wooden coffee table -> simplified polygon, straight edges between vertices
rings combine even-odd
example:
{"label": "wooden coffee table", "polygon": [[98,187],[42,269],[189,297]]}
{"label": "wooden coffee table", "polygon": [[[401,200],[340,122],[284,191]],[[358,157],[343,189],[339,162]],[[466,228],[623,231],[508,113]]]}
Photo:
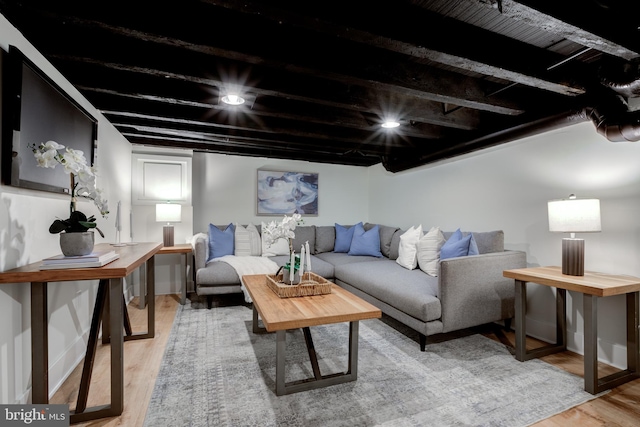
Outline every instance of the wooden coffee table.
{"label": "wooden coffee table", "polygon": [[[267,285],[265,275],[245,275],[242,279],[253,301],[253,332],[276,332],[276,396],[284,395],[357,380],[358,338],[359,320],[381,318],[381,310],[367,302],[334,284],[331,294],[303,297],[279,298]],[[347,372],[321,375],[309,327],[350,321],[349,338],[349,354],[348,367]],[[286,330],[302,328],[313,371],[314,377],[302,380],[285,383]],[[262,320],[264,328],[258,326],[258,314]]]}

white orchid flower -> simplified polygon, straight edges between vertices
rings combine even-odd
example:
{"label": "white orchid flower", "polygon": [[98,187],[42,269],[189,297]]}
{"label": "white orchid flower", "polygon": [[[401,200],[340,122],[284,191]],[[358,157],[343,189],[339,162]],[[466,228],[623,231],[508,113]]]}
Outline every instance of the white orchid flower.
{"label": "white orchid flower", "polygon": [[267,225],[266,225],[262,231],[264,240],[267,245],[271,245],[280,238],[284,238],[290,240],[296,237],[294,231],[297,225],[302,222],[302,218],[300,214],[294,214],[291,216],[284,216],[283,220],[279,223],[272,221]]}
{"label": "white orchid flower", "polygon": [[62,155],[63,159],[62,163],[66,171],[70,173],[78,174],[81,170],[85,169],[89,170],[89,168],[86,164],[86,159],[84,156],[82,151],[73,149],[67,148],[65,154]]}
{"label": "white orchid flower", "polygon": [[58,164],[62,164],[66,172],[74,175],[75,187],[70,189],[72,197],[78,196],[92,200],[100,212],[105,219],[109,212],[107,202],[102,196],[100,190],[96,188],[96,177],[97,169],[87,165],[87,160],[81,150],[77,150],[70,148],[66,148],[64,155],[58,152],[66,147],[54,141],[48,141],[37,146],[30,145],[39,167],[54,168]]}
{"label": "white orchid flower", "polygon": [[34,156],[36,157],[37,165],[44,168],[54,168],[58,163],[57,158],[56,160],[57,152],[54,150],[49,150],[44,152],[38,151],[34,152]]}
{"label": "white orchid flower", "polygon": [[83,151],[70,148],[67,148],[64,157],[66,158],[70,158],[74,159],[75,162],[79,164],[85,165],[87,164],[87,160],[84,155]]}
{"label": "white orchid flower", "polygon": [[86,186],[86,185],[90,185],[95,188],[95,183],[96,179],[95,175],[92,173],[90,169],[86,168],[81,168],[77,173],[78,181],[82,184]]}
{"label": "white orchid flower", "polygon": [[58,143],[54,141],[50,140],[40,145],[40,150],[46,151],[53,150],[57,151],[65,148],[65,146]]}

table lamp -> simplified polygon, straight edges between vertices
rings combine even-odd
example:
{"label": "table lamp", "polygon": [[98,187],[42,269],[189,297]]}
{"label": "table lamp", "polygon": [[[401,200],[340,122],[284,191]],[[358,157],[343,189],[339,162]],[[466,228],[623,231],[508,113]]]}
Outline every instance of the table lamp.
{"label": "table lamp", "polygon": [[172,204],[168,202],[166,203],[156,204],[156,222],[162,222],[167,224],[163,228],[163,245],[166,247],[174,246],[174,228],[171,222],[181,222],[181,204]]}
{"label": "table lamp", "polygon": [[548,209],[549,231],[554,232],[571,233],[571,238],[563,238],[562,243],[562,273],[567,275],[578,276],[584,276],[584,239],[575,238],[575,233],[597,232],[601,231],[600,204],[599,199],[577,199],[575,195],[571,194],[568,199],[548,201]]}

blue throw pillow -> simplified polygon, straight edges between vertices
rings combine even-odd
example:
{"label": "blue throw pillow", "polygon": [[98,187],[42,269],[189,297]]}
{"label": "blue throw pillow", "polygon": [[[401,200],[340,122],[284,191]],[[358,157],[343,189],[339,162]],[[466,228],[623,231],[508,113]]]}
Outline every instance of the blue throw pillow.
{"label": "blue throw pillow", "polygon": [[209,223],[209,256],[207,262],[214,258],[218,258],[227,255],[234,255],[234,247],[235,227],[233,224],[229,224],[224,230],[221,230],[217,227]]}
{"label": "blue throw pillow", "polygon": [[479,250],[473,234],[471,233],[464,237],[459,228],[458,228],[443,245],[441,249],[440,259],[450,258],[464,256],[479,255]]}
{"label": "blue throw pillow", "polygon": [[472,236],[471,233],[462,239],[455,241],[448,240],[442,247],[441,250],[441,254],[440,258],[444,259],[465,256],[467,256],[469,252],[469,247]]}
{"label": "blue throw pillow", "polygon": [[471,256],[472,255],[479,255],[479,250],[476,242],[474,236],[473,238],[473,234],[470,233],[471,237],[469,247],[469,251],[467,255]]}
{"label": "blue throw pillow", "polygon": [[[336,233],[334,248],[334,252],[347,253],[350,249],[353,236],[355,228],[355,226],[349,227],[345,227],[336,223],[335,224],[335,235]],[[362,226],[362,221],[358,224]]]}
{"label": "blue throw pillow", "polygon": [[456,242],[457,242],[463,238],[463,235],[459,227],[449,238],[445,243],[444,245],[446,245],[448,243],[452,244]]}
{"label": "blue throw pillow", "polygon": [[364,255],[368,256],[381,257],[383,256],[380,250],[380,243],[379,226],[376,225],[366,232],[361,222],[352,228],[354,228],[353,236],[348,254],[349,255]]}

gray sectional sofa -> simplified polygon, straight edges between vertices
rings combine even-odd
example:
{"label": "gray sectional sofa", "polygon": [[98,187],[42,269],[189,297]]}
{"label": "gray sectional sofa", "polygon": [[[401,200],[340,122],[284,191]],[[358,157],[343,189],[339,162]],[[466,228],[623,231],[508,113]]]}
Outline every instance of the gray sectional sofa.
{"label": "gray sectional sofa", "polygon": [[[383,257],[357,256],[334,252],[335,226],[298,226],[295,231],[294,249],[308,241],[312,251],[311,263],[313,271],[380,308],[387,315],[405,324],[419,333],[421,351],[425,350],[427,336],[454,331],[493,322],[511,319],[514,315],[514,282],[503,277],[502,270],[527,267],[525,252],[504,250],[504,235],[502,231],[472,232],[478,247],[479,255],[458,257],[440,260],[438,277],[430,276],[419,269],[410,270],[401,266],[395,261],[399,256],[400,236],[405,232],[399,228],[379,225],[380,249]],[[240,280],[233,267],[223,262],[206,263],[207,239],[203,235],[195,239],[195,284],[197,294],[206,296],[240,292]],[[279,265],[285,265],[288,256],[274,256],[273,260]],[[371,229],[374,224],[365,224],[365,230]],[[444,235],[447,239],[453,233],[445,231]]]}

